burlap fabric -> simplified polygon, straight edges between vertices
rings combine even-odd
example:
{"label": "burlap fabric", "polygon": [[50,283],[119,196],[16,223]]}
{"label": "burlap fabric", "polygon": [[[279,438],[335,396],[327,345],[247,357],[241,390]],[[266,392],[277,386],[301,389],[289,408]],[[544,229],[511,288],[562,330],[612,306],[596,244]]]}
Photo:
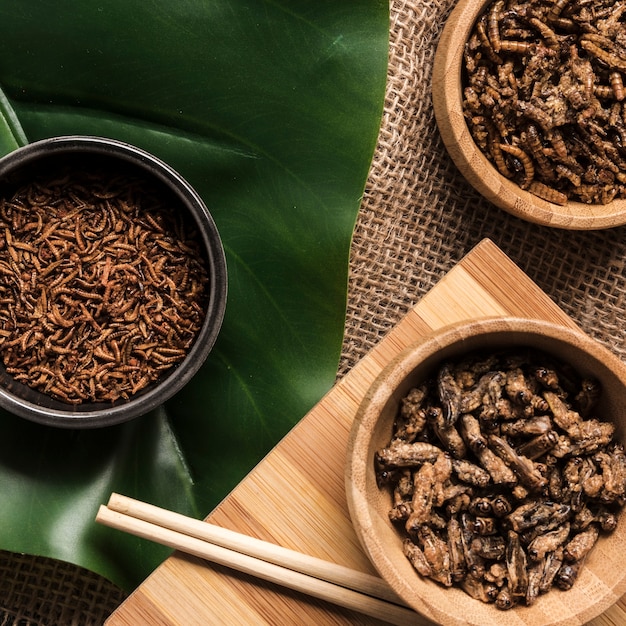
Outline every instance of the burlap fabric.
{"label": "burlap fabric", "polygon": [[39,558],[0,551],[0,606],[4,608],[0,615],[0,626],[60,626],[99,625],[125,598],[125,593],[103,578],[85,569],[51,559]]}
{"label": "burlap fabric", "polygon": [[[532,225],[509,215],[486,202],[464,181],[447,155],[437,131],[431,103],[431,73],[436,43],[453,0],[391,0],[390,49],[388,85],[380,136],[356,227],[351,255],[348,305],[345,338],[338,376],[342,376],[382,338],[390,328],[468,252],[484,237],[489,237],[589,333],[622,357],[626,357],[626,339],[622,330],[626,315],[625,228],[590,232],[571,232]],[[0,553],[0,606],[7,607],[0,624],[100,624],[124,597],[121,591],[90,573],[47,560]]]}

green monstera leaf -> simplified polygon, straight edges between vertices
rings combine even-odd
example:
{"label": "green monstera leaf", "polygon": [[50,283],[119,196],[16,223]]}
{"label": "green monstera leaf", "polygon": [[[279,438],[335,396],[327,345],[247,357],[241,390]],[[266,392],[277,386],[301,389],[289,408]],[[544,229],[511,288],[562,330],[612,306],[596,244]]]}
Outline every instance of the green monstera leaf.
{"label": "green monstera leaf", "polygon": [[58,0],[4,0],[0,5],[0,83],[6,95],[0,103],[0,146],[7,153],[26,141],[67,134],[99,135],[127,141],[150,151],[180,171],[200,193],[213,214],[225,246],[229,275],[229,297],[222,332],[205,366],[185,389],[157,411],[124,425],[91,431],[60,430],[30,423],[4,412],[0,426],[0,548],[51,556],[80,564],[130,589],[167,556],[168,550],[94,523],[97,508],[115,491],[198,517],[204,517],[333,385],[342,341],[350,240],[378,133],[384,97],[388,42],[388,4],[379,0],[151,0]]}

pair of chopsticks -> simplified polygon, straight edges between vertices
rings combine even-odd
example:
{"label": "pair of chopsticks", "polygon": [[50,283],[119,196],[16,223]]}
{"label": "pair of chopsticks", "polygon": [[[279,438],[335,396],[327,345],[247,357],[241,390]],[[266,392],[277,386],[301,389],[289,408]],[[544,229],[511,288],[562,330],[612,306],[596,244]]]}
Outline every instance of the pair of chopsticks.
{"label": "pair of chopsticks", "polygon": [[114,493],[106,506],[100,506],[95,520],[106,525],[279,585],[397,625],[406,625],[416,621],[418,615],[405,605],[385,582],[380,578],[229,530],[203,521],[192,518]]}

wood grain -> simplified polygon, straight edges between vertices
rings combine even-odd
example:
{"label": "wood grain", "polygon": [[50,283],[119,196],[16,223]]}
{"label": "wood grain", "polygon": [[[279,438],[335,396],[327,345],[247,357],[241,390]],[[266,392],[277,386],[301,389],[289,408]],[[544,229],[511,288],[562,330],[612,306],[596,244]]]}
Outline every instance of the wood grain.
{"label": "wood grain", "polygon": [[[575,323],[489,240],[483,240],[425,296],[385,338],[342,379],[327,394],[207,518],[212,523],[368,573],[376,574],[360,546],[349,517],[344,488],[345,451],[353,418],[368,387],[385,365],[401,350],[430,331],[460,320],[502,315],[526,316],[543,319],[576,328]],[[234,572],[175,552],[144,581],[106,622],[106,626],[135,626],[148,623],[152,626],[242,624],[378,625],[382,622]],[[608,626],[626,623],[626,598],[622,598],[602,615],[590,622],[590,626]],[[433,623],[416,614],[414,625],[423,626]]]}

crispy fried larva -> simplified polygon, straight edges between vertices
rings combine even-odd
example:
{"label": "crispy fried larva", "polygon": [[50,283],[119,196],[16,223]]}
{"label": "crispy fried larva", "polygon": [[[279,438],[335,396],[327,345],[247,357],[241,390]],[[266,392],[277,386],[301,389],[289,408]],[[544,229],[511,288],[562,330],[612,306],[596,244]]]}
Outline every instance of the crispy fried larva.
{"label": "crispy fried larva", "polygon": [[494,0],[477,22],[465,46],[463,108],[468,127],[478,147],[502,175],[538,197],[557,205],[565,205],[569,199],[590,204],[603,204],[626,197],[626,129],[624,107],[626,102],[623,75],[626,70],[624,55],[624,5],[613,0],[595,0],[592,4],[581,2],[526,0]]}

